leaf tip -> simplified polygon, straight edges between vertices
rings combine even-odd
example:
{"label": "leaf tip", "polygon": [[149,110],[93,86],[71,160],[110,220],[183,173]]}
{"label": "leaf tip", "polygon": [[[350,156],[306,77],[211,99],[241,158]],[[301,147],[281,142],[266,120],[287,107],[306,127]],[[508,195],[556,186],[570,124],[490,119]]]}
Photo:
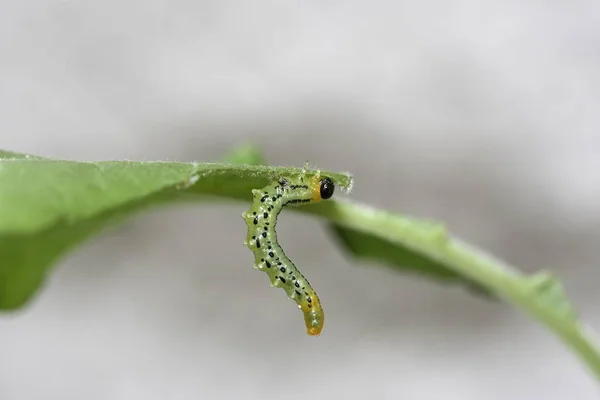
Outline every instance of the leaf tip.
{"label": "leaf tip", "polygon": [[350,194],[353,188],[354,184],[354,180],[353,175],[349,172],[345,172],[343,173],[347,178],[348,182],[344,185],[342,185],[342,191],[346,194]]}

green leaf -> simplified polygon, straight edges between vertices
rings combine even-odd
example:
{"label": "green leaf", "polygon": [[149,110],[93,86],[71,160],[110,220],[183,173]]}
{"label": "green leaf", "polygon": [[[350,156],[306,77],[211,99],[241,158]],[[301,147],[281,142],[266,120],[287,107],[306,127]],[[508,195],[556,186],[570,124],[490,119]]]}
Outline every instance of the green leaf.
{"label": "green leaf", "polygon": [[[329,229],[332,235],[345,250],[357,259],[370,260],[378,262],[390,268],[395,271],[438,281],[442,283],[457,283],[462,284],[469,290],[478,295],[484,296],[489,298],[493,296],[488,290],[467,277],[451,269],[446,265],[408,247],[399,245],[379,237],[353,229],[334,224],[329,224]],[[442,225],[437,229],[444,229]],[[420,223],[415,220],[415,224]]]}
{"label": "green leaf", "polygon": [[[436,268],[442,266],[461,276],[467,282],[473,282],[495,296],[521,309],[556,333],[588,366],[593,373],[600,379],[600,351],[596,344],[595,335],[578,320],[575,312],[566,297],[559,281],[547,272],[540,272],[531,276],[524,275],[514,267],[490,255],[467,244],[450,234],[441,223],[418,221],[398,214],[347,201],[338,201],[318,204],[305,210],[308,213],[326,217],[328,221],[341,227],[341,240],[348,240],[348,246],[353,253],[361,257],[367,257],[404,267],[409,264],[424,266],[429,269],[434,268],[434,273],[439,279],[443,276]],[[366,241],[366,245],[359,244],[358,240]],[[414,254],[420,256],[409,262]],[[419,257],[427,259],[429,263],[423,261]]]}
{"label": "green leaf", "polygon": [[[0,309],[15,309],[25,304],[43,281],[52,263],[66,251],[106,226],[149,206],[186,199],[193,195],[211,195],[251,201],[251,189],[264,187],[276,177],[302,174],[302,168],[273,167],[209,163],[131,162],[127,161],[81,162],[45,159],[4,151],[0,155]],[[248,160],[256,163],[258,153],[246,147],[231,156],[233,161]],[[324,170],[342,189],[351,186],[351,176]],[[314,175],[317,171],[308,171],[307,176]]]}
{"label": "green leaf", "polygon": [[[275,177],[301,174],[302,169],[251,165],[265,163],[257,149],[246,146],[228,155],[226,164],[213,164],[152,162],[77,162],[47,159],[0,150],[0,309],[15,309],[26,303],[42,283],[52,264],[66,251],[102,229],[150,206],[193,198],[205,200],[210,196],[251,202],[251,189],[263,187]],[[412,272],[440,280],[461,282],[505,300],[521,309],[556,333],[588,366],[600,379],[600,354],[593,335],[578,319],[559,281],[546,271],[527,277],[513,267],[453,237],[442,224],[417,220],[383,210],[343,200],[339,198],[292,210],[296,212],[320,216],[327,220],[341,244],[357,257],[379,261],[399,270]],[[350,190],[352,183],[351,175],[322,171],[333,178],[339,188]]]}
{"label": "green leaf", "polygon": [[18,153],[10,151],[0,149],[0,159],[42,159],[42,157],[30,155],[22,153]]}

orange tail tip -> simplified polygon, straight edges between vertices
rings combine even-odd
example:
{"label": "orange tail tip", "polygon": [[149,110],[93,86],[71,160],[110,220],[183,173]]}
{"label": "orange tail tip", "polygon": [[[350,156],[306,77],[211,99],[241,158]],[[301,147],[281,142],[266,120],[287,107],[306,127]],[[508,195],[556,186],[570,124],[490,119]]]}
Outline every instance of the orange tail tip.
{"label": "orange tail tip", "polygon": [[320,336],[322,329],[322,327],[308,327],[307,330],[307,334],[311,336]]}

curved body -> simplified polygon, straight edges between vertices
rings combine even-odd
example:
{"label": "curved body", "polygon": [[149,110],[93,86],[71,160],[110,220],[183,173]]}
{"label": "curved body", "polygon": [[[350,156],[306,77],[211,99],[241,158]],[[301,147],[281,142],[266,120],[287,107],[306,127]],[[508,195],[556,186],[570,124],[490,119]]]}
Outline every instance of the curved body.
{"label": "curved body", "polygon": [[271,286],[284,289],[288,297],[296,302],[303,313],[308,335],[320,335],[324,322],[324,314],[318,296],[308,281],[298,270],[294,264],[286,255],[277,240],[276,228],[277,218],[284,206],[297,206],[319,201],[325,198],[329,198],[333,193],[333,182],[328,178],[323,178],[317,175],[307,178],[302,176],[295,178],[283,178],[270,184],[261,190],[253,190],[254,201],[250,209],[242,215],[248,226],[248,232],[245,244],[254,254],[255,260],[253,268],[266,272],[269,278]]}

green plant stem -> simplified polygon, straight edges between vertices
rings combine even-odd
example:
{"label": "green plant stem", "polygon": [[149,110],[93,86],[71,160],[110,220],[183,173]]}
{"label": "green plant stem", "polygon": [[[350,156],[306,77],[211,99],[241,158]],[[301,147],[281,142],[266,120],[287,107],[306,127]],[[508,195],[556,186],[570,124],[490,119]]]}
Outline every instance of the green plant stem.
{"label": "green plant stem", "polygon": [[568,318],[560,309],[556,308],[539,293],[532,284],[530,277],[526,277],[515,268],[500,260],[494,258],[450,236],[442,224],[425,227],[406,217],[346,201],[338,201],[305,207],[303,211],[324,217],[331,222],[369,234],[419,252],[444,264],[458,273],[470,278],[508,302],[523,310],[556,333],[585,363],[595,376],[600,380],[600,352],[590,331],[575,319]]}

